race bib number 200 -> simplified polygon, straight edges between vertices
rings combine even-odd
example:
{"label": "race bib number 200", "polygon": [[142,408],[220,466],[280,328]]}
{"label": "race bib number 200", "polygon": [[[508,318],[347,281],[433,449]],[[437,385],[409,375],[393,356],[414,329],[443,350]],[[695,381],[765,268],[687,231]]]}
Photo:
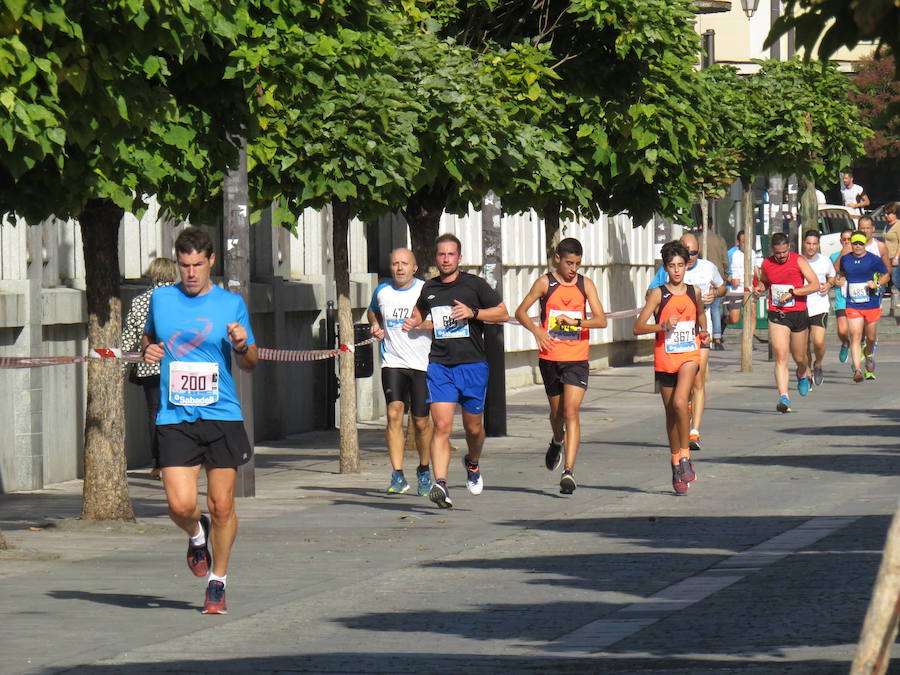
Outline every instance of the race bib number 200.
{"label": "race bib number 200", "polygon": [[217,402],[219,398],[218,381],[218,364],[213,362],[194,362],[172,361],[169,366],[169,400],[173,405],[184,406],[205,406]]}

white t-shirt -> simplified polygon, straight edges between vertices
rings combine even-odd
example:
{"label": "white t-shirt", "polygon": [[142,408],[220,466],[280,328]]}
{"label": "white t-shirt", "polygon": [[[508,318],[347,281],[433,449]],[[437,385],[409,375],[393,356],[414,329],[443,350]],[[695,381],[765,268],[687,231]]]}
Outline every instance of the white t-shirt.
{"label": "white t-shirt", "polygon": [[[744,292],[744,286],[743,282],[744,278],[744,261],[745,253],[737,248],[731,255],[729,262],[729,277],[739,279],[739,284],[735,287],[730,285],[729,290],[733,292]],[[764,259],[755,251],[753,255],[754,261],[754,266],[759,267]]]}
{"label": "white t-shirt", "polygon": [[861,195],[865,192],[863,187],[855,183],[848,187],[841,187],[841,193],[844,205],[848,207],[851,214],[861,214],[861,209],[854,207],[849,207],[849,203],[859,203]]}
{"label": "white t-shirt", "polygon": [[427,371],[431,341],[431,330],[416,330],[405,332],[401,329],[405,320],[409,317],[419,298],[424,282],[416,278],[411,285],[404,289],[397,289],[390,283],[382,283],[375,289],[369,309],[380,315],[385,334],[381,344],[382,367],[405,368],[423,371]]}
{"label": "white t-shirt", "polygon": [[[684,283],[700,287],[702,294],[708,293],[713,287],[718,288],[725,284],[716,265],[707,259],[699,258],[694,266],[685,272]],[[710,310],[708,306],[705,311],[708,330],[712,327]]]}
{"label": "white t-shirt", "polygon": [[[804,258],[810,266],[821,284],[826,283],[827,277],[835,277],[835,270],[830,258],[819,253],[816,258],[812,260]],[[807,296],[807,311],[809,316],[816,316],[829,311],[829,297],[827,293],[823,295],[816,291]]]}

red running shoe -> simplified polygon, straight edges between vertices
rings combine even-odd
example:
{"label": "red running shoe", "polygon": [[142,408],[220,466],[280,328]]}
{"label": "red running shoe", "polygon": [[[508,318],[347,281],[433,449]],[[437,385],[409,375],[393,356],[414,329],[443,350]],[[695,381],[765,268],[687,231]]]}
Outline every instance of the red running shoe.
{"label": "red running shoe", "polygon": [[206,539],[204,544],[196,547],[189,543],[189,547],[187,553],[187,563],[193,574],[198,577],[204,577],[208,574],[212,564],[211,559],[211,555],[209,550],[210,522],[207,516],[201,515],[200,520],[200,524],[203,529]]}
{"label": "red running shoe", "polygon": [[209,582],[206,592],[202,614],[227,614],[227,607],[225,599],[225,586],[223,582],[215,580]]}

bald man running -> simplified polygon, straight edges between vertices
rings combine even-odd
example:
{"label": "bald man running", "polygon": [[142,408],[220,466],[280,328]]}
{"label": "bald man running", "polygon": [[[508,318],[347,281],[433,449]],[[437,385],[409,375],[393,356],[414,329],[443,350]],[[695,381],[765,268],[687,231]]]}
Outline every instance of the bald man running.
{"label": "bald man running", "polygon": [[[679,241],[687,248],[689,256],[688,268],[685,274],[684,284],[701,288],[707,326],[711,325],[710,306],[715,298],[725,296],[727,287],[716,265],[710,261],[699,257],[700,253],[699,242],[695,234],[685,233]],[[700,349],[700,368],[696,374],[691,396],[692,406],[690,436],[690,450],[695,452],[700,450],[700,428],[705,407],[705,386],[709,357],[709,342]],[[663,266],[657,272],[649,287],[648,292],[669,282],[668,274]]]}
{"label": "bald man running", "polygon": [[418,269],[414,254],[408,248],[398,248],[390,253],[391,283],[382,283],[375,289],[367,314],[373,336],[381,340],[382,372],[382,384],[387,407],[386,441],[393,471],[387,493],[405,493],[411,488],[403,472],[404,439],[403,420],[406,399],[409,399],[419,463],[417,470],[417,492],[419,496],[427,496],[431,488],[431,476],[429,464],[432,429],[429,419],[429,405],[426,375],[431,344],[431,320],[425,321],[415,330],[403,331],[403,323],[411,314],[419,298],[424,282],[414,276]]}

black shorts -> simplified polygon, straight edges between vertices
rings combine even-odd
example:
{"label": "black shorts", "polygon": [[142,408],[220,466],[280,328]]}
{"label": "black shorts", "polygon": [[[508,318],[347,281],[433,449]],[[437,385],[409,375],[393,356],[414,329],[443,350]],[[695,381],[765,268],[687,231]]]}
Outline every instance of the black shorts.
{"label": "black shorts", "polygon": [[160,468],[171,467],[187,467],[206,465],[215,468],[235,468],[248,462],[252,458],[253,452],[242,421],[201,420],[165,425],[158,425],[156,429],[159,446],[159,464]]}
{"label": "black shorts", "polygon": [[817,326],[827,330],[827,326],[828,312],[822,312],[822,313],[809,317],[809,327]]}
{"label": "black shorts", "polygon": [[801,311],[785,312],[774,310],[769,310],[768,315],[768,322],[788,327],[792,333],[801,332],[808,329],[810,324],[808,315],[805,309]]}
{"label": "black shorts", "polygon": [[586,390],[588,388],[589,370],[588,361],[554,361],[539,359],[539,367],[547,396],[558,396],[562,394],[564,385],[572,385]]}
{"label": "black shorts", "polygon": [[673,388],[677,385],[678,372],[672,373],[661,371],[655,371],[655,379],[659,384],[660,386],[668,388]]}
{"label": "black shorts", "polygon": [[835,314],[836,318],[842,318],[846,316],[846,310],[844,309],[835,309]]}
{"label": "black shorts", "polygon": [[381,374],[385,399],[388,404],[396,401],[405,402],[409,397],[411,414],[415,417],[427,417],[429,413],[429,398],[426,372],[413,369],[384,367]]}

